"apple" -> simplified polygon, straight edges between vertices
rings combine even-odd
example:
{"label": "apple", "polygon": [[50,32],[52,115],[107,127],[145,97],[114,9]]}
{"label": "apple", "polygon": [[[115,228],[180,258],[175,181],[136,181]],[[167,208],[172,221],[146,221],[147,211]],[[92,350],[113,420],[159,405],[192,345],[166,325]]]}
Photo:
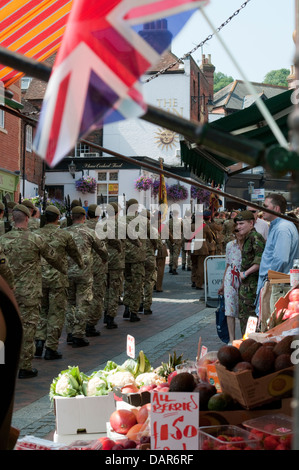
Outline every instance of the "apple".
{"label": "apple", "polygon": [[289,301],[291,302],[295,301],[299,301],[299,289],[297,288],[298,289],[293,289],[289,294]]}
{"label": "apple", "polygon": [[135,385],[130,385],[123,387],[121,390],[122,393],[138,393],[139,391],[138,387]]}
{"label": "apple", "polygon": [[137,417],[137,423],[144,423],[147,419],[149,415],[151,407],[151,403],[148,403],[144,405],[138,410]]}
{"label": "apple", "polygon": [[288,307],[288,309],[292,311],[293,312],[299,312],[299,301],[297,300],[298,301],[293,301],[289,302]]}
{"label": "apple", "polygon": [[137,424],[136,415],[131,410],[123,409],[118,409],[120,410],[116,410],[111,414],[110,419],[110,424],[113,430],[118,433],[121,434],[127,434],[130,428],[136,424]]}
{"label": "apple", "polygon": [[157,386],[156,384],[152,384],[150,385],[144,385],[139,388],[139,392],[149,391],[149,392],[155,389]]}
{"label": "apple", "polygon": [[167,381],[169,385],[173,377],[177,375],[177,371],[174,371],[172,372],[168,375]]}
{"label": "apple", "polygon": [[102,444],[102,450],[111,450],[115,444],[115,443],[112,439],[108,438],[104,438],[106,439],[103,439]]}

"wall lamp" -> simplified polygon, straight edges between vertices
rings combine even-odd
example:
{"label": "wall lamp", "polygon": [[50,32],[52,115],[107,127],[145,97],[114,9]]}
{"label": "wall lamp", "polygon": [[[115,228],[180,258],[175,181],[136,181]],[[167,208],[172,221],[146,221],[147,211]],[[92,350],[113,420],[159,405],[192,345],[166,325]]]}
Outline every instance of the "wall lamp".
{"label": "wall lamp", "polygon": [[68,166],[69,173],[70,173],[74,180],[76,171],[76,166],[74,162],[72,161]]}

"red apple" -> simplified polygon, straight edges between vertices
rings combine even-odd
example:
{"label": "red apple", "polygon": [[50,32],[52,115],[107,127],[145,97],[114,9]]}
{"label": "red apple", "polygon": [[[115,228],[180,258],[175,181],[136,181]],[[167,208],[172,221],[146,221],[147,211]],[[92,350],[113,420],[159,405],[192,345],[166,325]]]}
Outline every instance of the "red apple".
{"label": "red apple", "polygon": [[118,433],[121,434],[126,434],[131,427],[137,423],[136,417],[134,413],[130,410],[125,409],[121,409],[113,412],[110,417],[110,424],[113,430]]}
{"label": "red apple", "polygon": [[106,439],[102,441],[102,450],[111,450],[115,444],[115,443],[112,439],[108,438],[106,438]]}
{"label": "red apple", "polygon": [[288,305],[288,309],[294,312],[299,312],[299,301],[290,301]]}
{"label": "red apple", "polygon": [[135,385],[130,385],[123,387],[121,390],[122,393],[138,393],[139,391],[138,387]]}
{"label": "red apple", "polygon": [[289,294],[289,301],[291,302],[295,301],[299,301],[299,289],[297,288],[298,289],[293,289]]}
{"label": "red apple", "polygon": [[172,372],[168,375],[167,381],[169,385],[173,377],[177,375],[177,371],[174,371]]}

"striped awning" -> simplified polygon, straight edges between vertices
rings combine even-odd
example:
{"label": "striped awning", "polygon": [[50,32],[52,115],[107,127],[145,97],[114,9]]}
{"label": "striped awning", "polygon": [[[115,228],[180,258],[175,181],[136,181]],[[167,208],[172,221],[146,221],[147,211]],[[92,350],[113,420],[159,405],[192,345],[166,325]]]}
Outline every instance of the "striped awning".
{"label": "striped awning", "polygon": [[[61,43],[72,4],[72,0],[0,0],[0,46],[39,61],[44,61],[50,56],[57,51]],[[20,78],[24,74],[7,66],[0,64],[0,80],[7,87]]]}

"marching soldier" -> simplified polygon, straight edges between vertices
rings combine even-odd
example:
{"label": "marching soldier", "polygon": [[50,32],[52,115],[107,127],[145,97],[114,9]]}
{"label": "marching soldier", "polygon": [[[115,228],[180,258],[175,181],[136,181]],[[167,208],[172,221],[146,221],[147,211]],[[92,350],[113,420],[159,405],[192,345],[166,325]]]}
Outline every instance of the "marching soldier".
{"label": "marching soldier", "polygon": [[169,250],[169,273],[176,275],[178,274],[177,269],[178,265],[178,261],[182,245],[183,223],[178,217],[179,215],[179,211],[175,209],[173,212],[173,217],[168,221],[169,229],[169,240],[168,244]]}
{"label": "marching soldier", "polygon": [[36,209],[36,208],[33,203],[29,200],[25,199],[26,200],[23,200],[22,204],[27,207],[30,213],[30,217],[28,223],[28,228],[30,231],[34,231],[40,228],[40,223],[39,219],[35,218],[34,216]]}
{"label": "marching soldier", "polygon": [[15,288],[14,292],[21,314],[23,326],[23,341],[19,367],[19,379],[35,377],[38,373],[37,369],[32,368],[32,361],[35,350],[35,338],[37,323],[39,318],[42,293],[41,258],[45,258],[47,262],[64,274],[67,273],[66,267],[56,253],[54,249],[44,242],[42,238],[35,233],[28,230],[28,222],[30,218],[30,213],[27,207],[21,204],[17,204],[13,210],[13,216],[14,226],[11,231],[1,237],[1,243],[4,253],[8,260],[15,279]]}
{"label": "marching soldier", "polygon": [[80,269],[70,258],[69,263],[68,276],[69,280],[68,297],[68,305],[66,314],[67,340],[68,344],[72,344],[73,348],[88,346],[90,342],[85,338],[86,332],[86,326],[93,295],[93,273],[92,269],[93,261],[93,255],[100,256],[105,263],[109,257],[102,241],[96,236],[95,232],[88,227],[85,222],[86,218],[86,212],[82,206],[77,206],[72,208],[72,225],[65,229],[73,236],[74,240],[78,247],[84,262],[84,268]]}
{"label": "marching soldier", "polygon": [[[157,231],[154,226],[150,227],[151,232],[149,237],[146,238],[146,257],[144,265],[145,269],[144,283],[143,290],[143,313],[146,315],[153,314],[151,309],[154,286],[156,282],[157,278],[156,253],[158,247],[161,248],[162,243],[160,239]],[[150,223],[150,211],[146,211],[144,215]]]}
{"label": "marching soldier", "polygon": [[[107,285],[108,263],[103,261],[101,257],[96,254],[93,257],[93,298],[88,315],[86,329],[86,336],[98,336],[100,333],[95,327],[100,319],[102,318],[102,313],[104,309],[104,301]],[[95,231],[99,218],[96,214],[97,208],[97,204],[90,204],[87,211],[88,219],[85,224],[94,231]],[[105,240],[102,240],[102,249],[107,251]],[[83,207],[85,211],[87,210]],[[107,256],[108,258],[108,251]]]}
{"label": "marching soldier", "polygon": [[[58,345],[64,324],[67,305],[67,295],[68,279],[67,275],[63,274],[47,263],[46,260],[42,260],[42,295],[41,312],[36,334],[36,347],[35,356],[41,357],[45,345],[45,353],[44,358],[47,360],[59,359],[63,356],[58,350]],[[44,216],[45,220],[45,225],[36,232],[50,246],[54,249],[65,266],[66,272],[68,268],[68,260],[67,256],[71,257],[76,264],[83,270],[84,264],[81,255],[70,233],[65,230],[60,230],[59,225],[60,211],[55,205],[50,205],[45,208]]]}

